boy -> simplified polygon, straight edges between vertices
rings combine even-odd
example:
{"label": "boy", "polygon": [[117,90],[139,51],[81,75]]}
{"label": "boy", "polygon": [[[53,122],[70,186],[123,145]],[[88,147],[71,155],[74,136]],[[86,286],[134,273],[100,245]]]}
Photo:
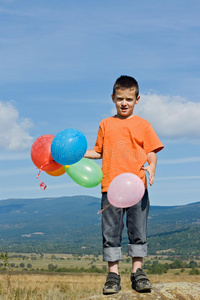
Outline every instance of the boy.
{"label": "boy", "polygon": [[[95,146],[92,150],[86,150],[85,158],[98,159],[102,158],[102,164],[103,178],[101,183],[102,199],[102,224],[103,246],[103,259],[108,262],[109,271],[105,285],[103,289],[104,294],[118,293],[121,289],[120,282],[120,276],[118,270],[118,262],[122,260],[121,245],[121,239],[123,227],[123,217],[126,210],[126,221],[128,232],[129,242],[129,254],[132,258],[132,271],[131,276],[132,288],[139,292],[146,292],[151,290],[151,285],[149,280],[146,275],[142,270],[143,257],[147,256],[148,246],[146,239],[146,229],[149,207],[149,203],[145,170],[149,175],[149,184],[153,185],[157,159],[156,153],[161,150],[163,146],[149,122],[133,114],[134,107],[140,101],[139,89],[137,81],[133,78],[129,76],[121,76],[116,81],[113,88],[112,100],[116,106],[117,114],[101,121]],[[120,210],[111,205],[106,208],[109,203],[107,197],[107,190],[112,180],[118,175],[127,172],[134,173],[143,180],[145,187],[145,194],[139,203],[131,207]],[[148,162],[148,166],[144,167],[145,162]]]}

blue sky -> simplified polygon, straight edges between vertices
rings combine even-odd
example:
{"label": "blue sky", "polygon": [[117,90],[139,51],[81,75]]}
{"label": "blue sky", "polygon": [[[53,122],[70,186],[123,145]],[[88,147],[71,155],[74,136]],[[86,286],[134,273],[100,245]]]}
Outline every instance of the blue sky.
{"label": "blue sky", "polygon": [[94,146],[99,123],[104,118],[114,114],[115,110],[110,96],[114,82],[119,75],[129,75],[135,77],[139,83],[141,99],[135,110],[136,114],[149,120],[166,148],[158,154],[158,163],[155,184],[149,188],[151,205],[180,205],[199,201],[200,182],[200,106],[199,97],[200,75],[200,21],[199,17],[200,3],[194,0],[144,1],[125,0],[93,1],[50,1],[0,0],[0,199],[51,197],[77,195],[90,195],[100,197],[100,186],[89,189],[78,186],[66,173],[60,177],[52,177],[43,172],[40,177],[47,185],[47,189],[41,192],[37,178],[37,170],[30,159],[30,148],[35,139],[45,134],[56,134],[65,129],[72,128],[82,131],[86,137],[90,150]]}

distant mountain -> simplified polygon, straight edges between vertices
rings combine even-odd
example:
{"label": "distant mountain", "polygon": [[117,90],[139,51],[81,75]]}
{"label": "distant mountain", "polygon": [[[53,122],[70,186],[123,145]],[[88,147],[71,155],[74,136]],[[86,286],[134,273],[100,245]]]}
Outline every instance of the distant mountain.
{"label": "distant mountain", "polygon": [[187,257],[200,257],[200,202],[179,206],[166,207],[162,207],[152,206],[150,210],[148,226],[148,239],[150,247],[150,253],[155,254],[157,251],[165,253],[165,252],[176,255],[183,255]]}
{"label": "distant mountain", "polygon": [[[34,251],[43,252],[71,252],[73,253],[82,251],[90,253],[101,251],[101,214],[97,214],[100,208],[100,198],[88,196],[76,196],[72,197],[47,198],[35,199],[11,199],[0,201],[0,251],[5,251],[28,252]],[[187,205],[166,207],[160,206],[151,206],[150,210],[148,226],[148,232],[150,248],[150,252],[154,253],[159,250],[175,249],[176,253],[180,248],[180,238],[181,240],[181,254],[185,254],[184,248],[197,253],[200,248],[200,239],[199,235],[200,223],[200,202]],[[123,244],[127,243],[126,230],[124,230],[124,235]],[[196,240],[191,242],[195,236]],[[187,245],[191,243],[191,248]],[[184,242],[187,247],[183,247]]]}

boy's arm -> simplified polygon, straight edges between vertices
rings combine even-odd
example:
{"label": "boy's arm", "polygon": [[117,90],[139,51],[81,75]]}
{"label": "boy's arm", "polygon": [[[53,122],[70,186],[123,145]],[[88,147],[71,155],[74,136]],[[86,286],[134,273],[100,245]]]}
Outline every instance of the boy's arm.
{"label": "boy's arm", "polygon": [[85,158],[94,159],[101,159],[102,158],[102,154],[97,152],[94,150],[87,150],[84,156]]}
{"label": "boy's arm", "polygon": [[155,152],[149,152],[147,155],[147,159],[149,164],[148,166],[141,168],[144,170],[148,172],[149,176],[149,184],[152,185],[154,181],[155,177],[153,176],[155,176],[155,172],[157,163],[157,156]]}

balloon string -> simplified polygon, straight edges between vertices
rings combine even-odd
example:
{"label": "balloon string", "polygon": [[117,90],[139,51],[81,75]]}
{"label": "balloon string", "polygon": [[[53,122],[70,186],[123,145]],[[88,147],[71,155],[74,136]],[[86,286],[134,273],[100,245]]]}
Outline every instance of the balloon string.
{"label": "balloon string", "polygon": [[44,182],[41,181],[39,177],[43,167],[54,162],[54,160],[50,161],[44,164],[40,167],[39,172],[37,176],[37,178],[40,182],[40,186],[41,190],[45,190],[47,186]]}
{"label": "balloon string", "polygon": [[41,169],[40,169],[38,174],[37,177],[37,178],[40,182],[40,186],[41,190],[45,190],[47,186],[45,183],[40,180],[39,176],[41,172]]}
{"label": "balloon string", "polygon": [[56,161],[52,160],[48,162],[47,162],[41,166],[40,170],[43,170],[41,169],[47,165],[51,164]]}
{"label": "balloon string", "polygon": [[[98,214],[102,213],[111,205],[109,202],[109,204],[105,206],[102,210],[98,211],[97,215]],[[123,209],[121,208],[120,208],[115,212],[117,213]],[[112,207],[111,206],[111,208],[112,208]]]}
{"label": "balloon string", "polygon": [[103,213],[111,204],[109,202],[109,204],[105,206],[102,210],[98,211],[97,215],[98,214]]}

